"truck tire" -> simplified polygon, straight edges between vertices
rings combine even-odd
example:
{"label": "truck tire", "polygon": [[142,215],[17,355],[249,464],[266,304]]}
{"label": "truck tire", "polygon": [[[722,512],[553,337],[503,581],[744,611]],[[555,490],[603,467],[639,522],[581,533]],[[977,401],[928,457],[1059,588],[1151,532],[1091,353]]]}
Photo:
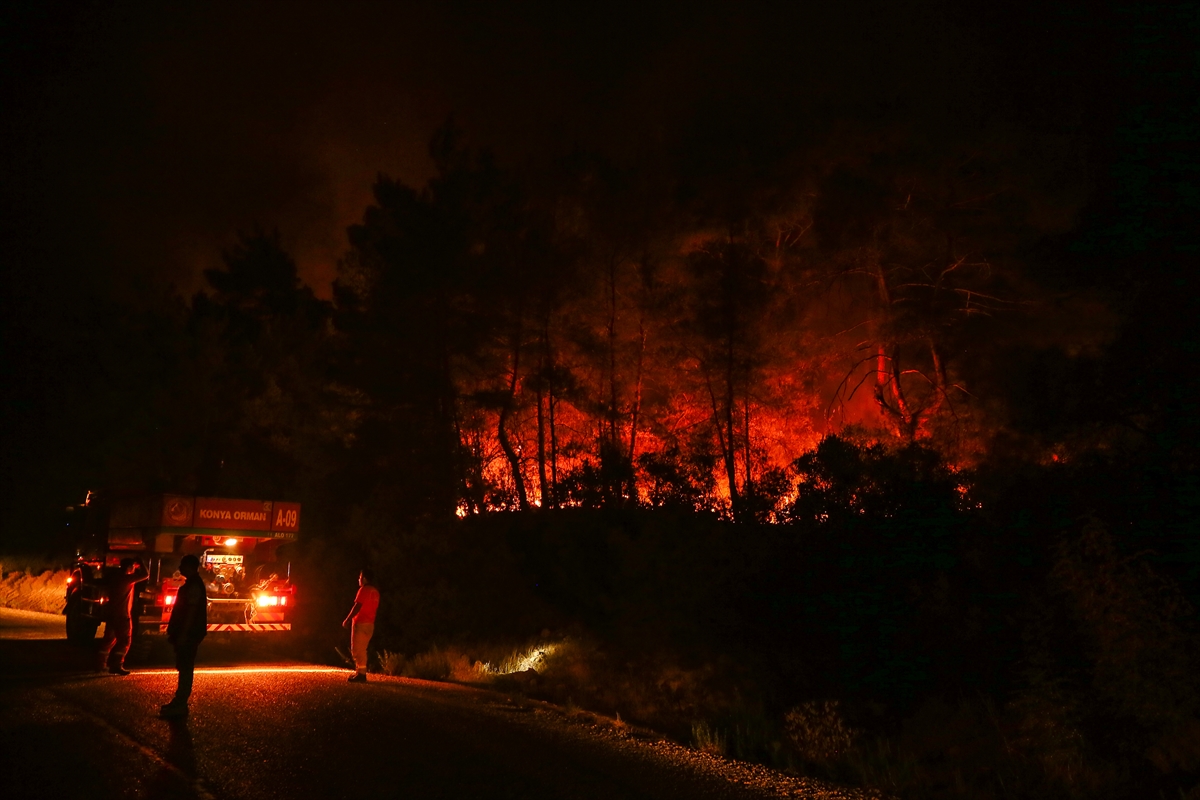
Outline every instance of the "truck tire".
{"label": "truck tire", "polygon": [[72,644],[79,644],[79,617],[78,600],[72,599],[67,602],[64,612],[65,620],[65,633],[67,641]]}
{"label": "truck tire", "polygon": [[84,617],[77,602],[68,604],[65,613],[66,638],[70,643],[78,645],[85,645],[94,640],[99,625],[98,621],[92,620]]}

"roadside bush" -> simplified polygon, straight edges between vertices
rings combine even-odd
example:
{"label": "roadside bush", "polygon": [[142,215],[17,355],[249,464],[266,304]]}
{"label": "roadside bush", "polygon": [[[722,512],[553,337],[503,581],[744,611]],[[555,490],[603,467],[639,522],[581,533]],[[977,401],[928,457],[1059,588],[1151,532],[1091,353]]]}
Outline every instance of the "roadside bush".
{"label": "roadside bush", "polygon": [[793,708],[784,716],[784,728],[788,742],[799,756],[806,762],[825,766],[829,766],[846,757],[859,734],[848,725],[841,714],[839,701],[833,700],[818,702],[807,702]]}
{"label": "roadside bush", "polygon": [[1026,624],[1026,655],[1021,667],[1023,683],[1011,706],[1020,735],[1015,742],[1028,759],[1040,764],[1047,779],[1068,796],[1119,796],[1134,786],[1159,789],[1170,794],[1200,783],[1200,662],[1192,610],[1174,583],[1153,570],[1141,554],[1123,555],[1108,528],[1094,519],[1059,541],[1044,592],[1037,596]]}

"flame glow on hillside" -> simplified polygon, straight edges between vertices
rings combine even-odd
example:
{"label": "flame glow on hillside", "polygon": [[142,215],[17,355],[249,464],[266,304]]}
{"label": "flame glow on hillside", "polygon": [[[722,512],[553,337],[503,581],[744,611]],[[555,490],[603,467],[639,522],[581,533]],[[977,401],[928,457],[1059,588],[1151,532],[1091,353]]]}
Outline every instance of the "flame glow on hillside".
{"label": "flame glow on hillside", "polygon": [[[606,186],[603,170],[587,162],[551,188],[520,193],[521,177],[501,175],[489,158],[458,150],[421,192],[382,177],[338,273],[338,300],[349,328],[372,332],[421,400],[404,399],[381,416],[423,408],[424,419],[457,439],[457,453],[441,474],[455,473],[459,517],[495,511],[640,504],[709,510],[737,518],[767,519],[795,490],[791,464],[830,433],[849,432],[858,442],[931,443],[951,460],[966,464],[1003,423],[1003,407],[981,391],[1003,392],[986,356],[1010,347],[1057,347],[1081,333],[1069,319],[1035,325],[1027,298],[1036,291],[1017,255],[1024,244],[1048,233],[1046,223],[1000,197],[1023,167],[1006,151],[987,148],[949,155],[898,141],[870,160],[833,142],[791,186],[782,186],[757,216],[699,220],[695,211],[675,213],[669,197],[637,198],[662,205],[664,216],[634,214],[620,181]],[[430,459],[447,440],[430,437]]]}

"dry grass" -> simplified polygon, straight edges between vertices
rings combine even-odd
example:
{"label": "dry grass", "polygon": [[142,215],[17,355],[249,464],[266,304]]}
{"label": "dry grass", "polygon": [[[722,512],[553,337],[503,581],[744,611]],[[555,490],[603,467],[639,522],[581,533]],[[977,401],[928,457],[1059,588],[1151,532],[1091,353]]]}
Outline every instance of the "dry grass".
{"label": "dry grass", "polygon": [[[70,572],[63,570],[25,570],[15,569],[11,572],[5,571],[0,582],[0,606],[17,609],[57,614],[62,612],[65,602],[66,582]],[[1,572],[4,564],[0,564]]]}
{"label": "dry grass", "polygon": [[484,653],[485,659],[476,658],[456,646],[435,646],[410,658],[399,652],[384,650],[377,655],[380,673],[431,680],[447,680],[464,683],[491,684],[498,682],[515,681],[523,686],[529,680],[547,669],[552,655],[564,648],[562,643],[537,643],[508,650],[496,648]]}
{"label": "dry grass", "polygon": [[378,656],[381,672],[388,675],[396,675],[427,680],[448,680],[465,683],[474,683],[485,682],[488,677],[487,666],[478,661],[472,661],[464,652],[454,647],[436,647],[407,659],[403,654],[383,650]]}
{"label": "dry grass", "polygon": [[404,669],[407,660],[403,654],[396,652],[386,650],[382,650],[377,655],[380,673],[389,676],[400,676],[404,674]]}
{"label": "dry grass", "polygon": [[706,722],[701,721],[693,724],[692,729],[692,745],[695,749],[718,756],[725,756],[727,751],[727,738],[725,734]]}

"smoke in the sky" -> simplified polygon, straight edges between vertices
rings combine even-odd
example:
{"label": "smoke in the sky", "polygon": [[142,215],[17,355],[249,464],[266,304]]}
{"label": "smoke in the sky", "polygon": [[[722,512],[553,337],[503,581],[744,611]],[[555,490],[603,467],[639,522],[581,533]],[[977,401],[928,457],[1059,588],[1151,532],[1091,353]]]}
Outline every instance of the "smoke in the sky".
{"label": "smoke in the sky", "polygon": [[617,3],[569,13],[562,4],[293,4],[144,7],[118,3],[74,11],[53,7],[19,21],[43,41],[14,58],[32,80],[18,92],[22,126],[15,156],[18,191],[35,200],[33,248],[58,269],[74,275],[82,262],[128,277],[146,276],[191,292],[240,229],[277,226],[307,281],[324,296],[345,245],[344,228],[360,217],[380,171],[419,186],[432,172],[425,144],[449,114],[476,144],[491,148],[511,164],[535,165],[576,150],[593,151],[696,192],[728,193],[728,185],[787,181],[780,167],[805,156],[804,148],[839,126],[854,136],[923,135],[949,130],[1024,125],[1043,137],[1077,129],[1069,79],[1038,80],[1041,99],[1014,101],[1030,84],[1043,25],[965,16],[942,4],[798,4],[752,8],[714,3]]}

